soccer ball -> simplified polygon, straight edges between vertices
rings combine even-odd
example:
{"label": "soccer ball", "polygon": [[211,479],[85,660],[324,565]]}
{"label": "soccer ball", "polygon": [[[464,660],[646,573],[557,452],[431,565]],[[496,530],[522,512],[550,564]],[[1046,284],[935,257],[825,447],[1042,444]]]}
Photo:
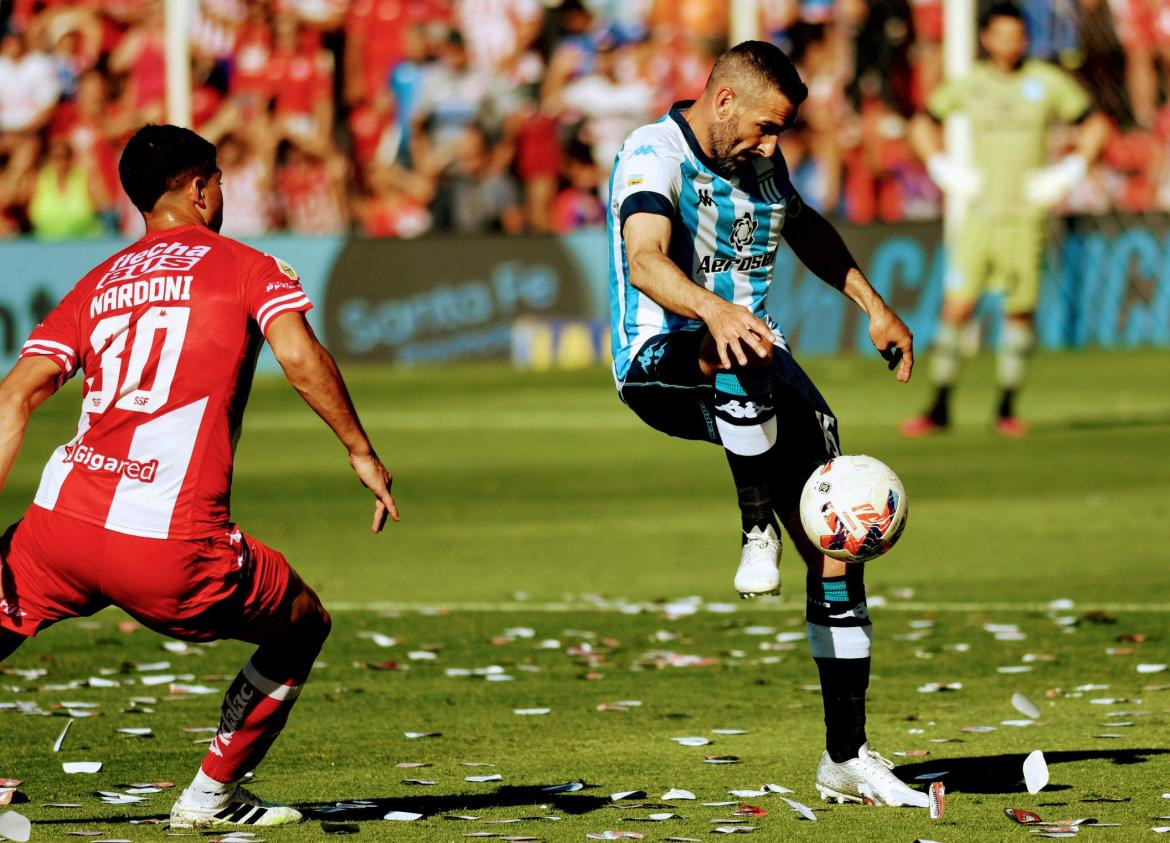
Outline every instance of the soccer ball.
{"label": "soccer ball", "polygon": [[804,485],[799,506],[801,522],[809,538],[828,556],[848,562],[863,562],[884,554],[897,542],[906,525],[908,506],[903,485],[893,470],[879,460],[863,455],[842,455],[817,468]]}

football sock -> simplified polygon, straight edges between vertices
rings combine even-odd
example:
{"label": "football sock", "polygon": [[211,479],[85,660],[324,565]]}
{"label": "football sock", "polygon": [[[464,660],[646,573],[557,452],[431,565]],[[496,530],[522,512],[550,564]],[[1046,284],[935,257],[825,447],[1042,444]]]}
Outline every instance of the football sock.
{"label": "football sock", "polygon": [[1034,345],[1034,332],[1030,324],[1014,319],[1005,319],[997,356],[997,381],[1002,390],[1017,390],[1023,383],[1027,367],[1027,359]]}
{"label": "football sock", "polygon": [[762,455],[771,449],[777,441],[777,426],[771,387],[771,375],[766,368],[717,373],[714,381],[716,426],[725,449],[732,454],[748,457]]}
{"label": "football sock", "polygon": [[201,773],[218,782],[229,783],[238,781],[258,764],[282,730],[302,687],[296,679],[288,678],[278,682],[256,671],[253,661],[249,661],[228,688],[223,704],[219,728],[202,763]]}
{"label": "football sock", "polygon": [[736,373],[718,373],[715,378],[716,425],[721,437],[736,487],[744,537],[754,529],[765,530],[770,525],[779,536],[779,526],[773,514],[773,501],[769,482],[771,463],[769,454],[777,440],[777,426],[771,392],[770,373],[764,369],[751,369]]}
{"label": "football sock", "polygon": [[821,579],[810,576],[807,582],[807,623],[810,648],[820,676],[826,731],[826,748],[833,762],[841,763],[857,756],[859,748],[865,743],[866,696],[869,680],[872,627],[866,606],[862,564],[852,564],[845,576]]}
{"label": "football sock", "polygon": [[234,781],[228,782],[220,782],[210,777],[200,768],[190,785],[182,792],[181,801],[185,804],[196,807],[216,809],[225,807],[231,802],[231,798],[234,794],[238,783]]}
{"label": "football sock", "polygon": [[998,409],[998,419],[1006,419],[1014,417],[1014,405],[1015,391],[1012,389],[1004,389],[1001,393],[1000,403]]}
{"label": "football sock", "polygon": [[940,426],[947,426],[949,423],[949,402],[951,387],[947,386],[940,386],[936,388],[935,398],[927,412],[927,416],[931,421]]}
{"label": "football sock", "polygon": [[931,377],[936,390],[935,401],[928,413],[928,417],[937,424],[944,425],[948,424],[948,403],[950,388],[957,379],[960,365],[961,326],[940,321],[932,348],[931,361]]}

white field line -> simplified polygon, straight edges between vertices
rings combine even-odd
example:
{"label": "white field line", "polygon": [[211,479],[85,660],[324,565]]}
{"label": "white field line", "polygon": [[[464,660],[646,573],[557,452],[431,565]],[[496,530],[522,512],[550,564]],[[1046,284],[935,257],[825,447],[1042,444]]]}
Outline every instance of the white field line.
{"label": "white field line", "polygon": [[[326,608],[332,612],[356,612],[360,611],[437,613],[442,612],[487,613],[565,613],[570,612],[631,613],[638,607],[642,613],[654,613],[663,611],[663,604],[638,603],[618,604],[600,604],[588,602],[451,602],[443,603],[376,601],[372,602],[326,602]],[[971,613],[1006,612],[1077,614],[1089,611],[1102,611],[1112,613],[1147,613],[1170,614],[1170,603],[1078,603],[1071,608],[1052,609],[1046,602],[923,602],[899,601],[882,605],[871,605],[871,614],[890,612],[915,613],[948,612]],[[694,614],[716,614],[708,606],[731,606],[734,611],[760,612],[771,611],[804,612],[804,601],[730,601],[699,605]]]}

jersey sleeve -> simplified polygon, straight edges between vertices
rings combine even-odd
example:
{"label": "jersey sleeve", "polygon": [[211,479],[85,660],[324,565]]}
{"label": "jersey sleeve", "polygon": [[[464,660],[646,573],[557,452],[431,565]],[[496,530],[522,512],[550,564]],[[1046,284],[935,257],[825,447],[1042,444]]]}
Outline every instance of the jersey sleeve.
{"label": "jersey sleeve", "polygon": [[246,288],[247,304],[249,315],[257,324],[264,335],[273,318],[283,313],[294,311],[305,313],[313,306],[303,289],[298,275],[291,265],[276,257],[269,255],[260,255],[249,277]]}
{"label": "jersey sleeve", "polygon": [[929,96],[926,103],[926,110],[930,116],[940,121],[963,108],[964,88],[963,80],[948,80],[939,84]]}
{"label": "jersey sleeve", "polygon": [[1091,104],[1088,96],[1084,90],[1071,75],[1054,67],[1048,87],[1050,102],[1054,112],[1061,121],[1072,123],[1083,119],[1090,109]]}
{"label": "jersey sleeve", "polygon": [[19,357],[45,357],[55,362],[62,371],[61,382],[65,381],[75,373],[79,365],[81,340],[79,332],[78,294],[71,290],[44,320],[36,326],[21,349]]}
{"label": "jersey sleeve", "polygon": [[645,212],[670,217],[675,216],[681,187],[681,160],[676,153],[649,139],[641,140],[635,135],[629,139],[619,152],[612,180],[613,202],[619,210],[620,227],[632,214]]}

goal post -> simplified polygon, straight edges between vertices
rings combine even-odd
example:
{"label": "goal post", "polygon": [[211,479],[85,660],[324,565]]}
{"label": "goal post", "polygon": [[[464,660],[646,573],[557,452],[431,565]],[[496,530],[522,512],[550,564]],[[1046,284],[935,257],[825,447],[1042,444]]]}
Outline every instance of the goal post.
{"label": "goal post", "polygon": [[192,95],[188,31],[190,6],[194,0],[165,0],[165,46],[166,68],[165,74],[166,108],[166,119],[169,124],[190,128],[192,121]]}

